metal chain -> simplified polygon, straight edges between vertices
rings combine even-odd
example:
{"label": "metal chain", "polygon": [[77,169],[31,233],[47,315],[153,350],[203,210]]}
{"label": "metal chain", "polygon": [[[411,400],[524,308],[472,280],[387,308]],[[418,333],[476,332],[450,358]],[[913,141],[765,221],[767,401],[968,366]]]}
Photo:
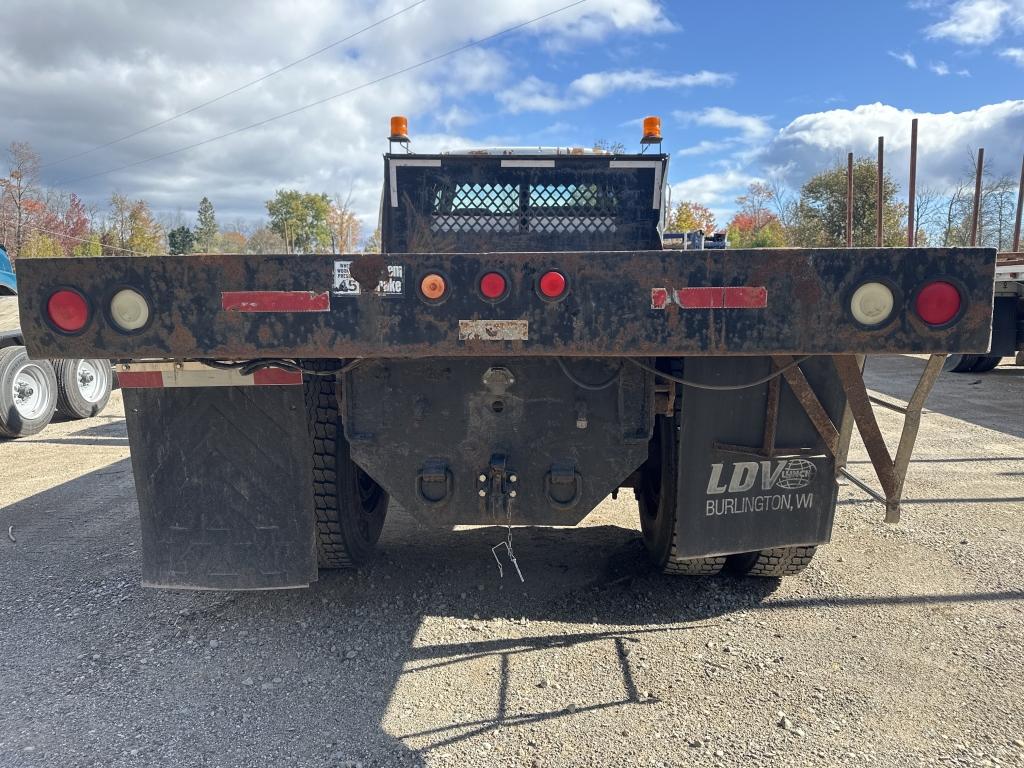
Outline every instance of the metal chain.
{"label": "metal chain", "polygon": [[510,561],[515,569],[520,579],[521,583],[526,583],[515,556],[512,544],[512,498],[509,494],[504,494],[507,519],[507,539],[492,547],[492,553],[498,566],[499,574],[499,578],[503,578],[503,567],[497,552],[500,547],[505,547]]}

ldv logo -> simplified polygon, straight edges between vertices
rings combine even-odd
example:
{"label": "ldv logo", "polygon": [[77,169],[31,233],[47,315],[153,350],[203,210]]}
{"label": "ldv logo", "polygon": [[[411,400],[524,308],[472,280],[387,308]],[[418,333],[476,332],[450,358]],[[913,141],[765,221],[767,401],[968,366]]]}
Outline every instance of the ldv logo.
{"label": "ldv logo", "polygon": [[760,477],[760,490],[767,491],[777,488],[788,490],[794,490],[804,488],[812,482],[816,473],[815,465],[807,459],[793,458],[776,461],[745,462],[733,462],[730,467],[727,483],[725,479],[726,470],[724,462],[711,464],[711,471],[706,493],[710,495],[718,495],[726,493],[742,493],[753,489]]}

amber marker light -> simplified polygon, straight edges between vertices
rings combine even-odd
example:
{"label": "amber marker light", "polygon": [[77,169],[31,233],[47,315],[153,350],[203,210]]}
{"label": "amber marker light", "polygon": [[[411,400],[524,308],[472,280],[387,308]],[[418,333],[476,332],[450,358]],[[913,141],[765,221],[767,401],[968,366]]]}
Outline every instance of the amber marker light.
{"label": "amber marker light", "polygon": [[430,273],[423,278],[420,283],[420,290],[422,295],[429,300],[438,300],[444,296],[447,289],[447,285],[445,279],[440,275],[436,273]]}

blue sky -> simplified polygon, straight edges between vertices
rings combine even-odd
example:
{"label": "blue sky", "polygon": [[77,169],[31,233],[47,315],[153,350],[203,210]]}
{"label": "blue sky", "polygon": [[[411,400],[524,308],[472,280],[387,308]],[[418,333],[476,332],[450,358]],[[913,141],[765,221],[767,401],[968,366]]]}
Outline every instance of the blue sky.
{"label": "blue sky", "polygon": [[[388,114],[409,115],[415,150],[426,151],[485,145],[589,145],[599,137],[637,148],[640,117],[654,113],[663,117],[674,199],[706,202],[724,219],[748,182],[775,174],[794,186],[851,150],[872,154],[877,135],[887,136],[890,168],[903,180],[911,117],[921,117],[921,181],[945,187],[964,170],[970,148],[984,145],[994,173],[1018,174],[1024,145],[1024,0],[912,0],[908,2],[659,2],[655,0],[590,0],[507,36],[279,121],[199,148],[109,172],[305,104],[556,9],[567,0],[428,0],[364,35],[213,105],[117,145],[44,168],[44,181],[76,190],[99,207],[114,189],[150,201],[157,210],[192,217],[199,197],[209,195],[223,218],[258,219],[273,189],[294,186],[348,198],[369,229],[376,214]],[[121,3],[96,0],[10,0],[15,5],[0,33],[0,141],[28,140],[49,163],[160,121],[281,66],[413,2],[300,0],[257,8],[242,2]]]}

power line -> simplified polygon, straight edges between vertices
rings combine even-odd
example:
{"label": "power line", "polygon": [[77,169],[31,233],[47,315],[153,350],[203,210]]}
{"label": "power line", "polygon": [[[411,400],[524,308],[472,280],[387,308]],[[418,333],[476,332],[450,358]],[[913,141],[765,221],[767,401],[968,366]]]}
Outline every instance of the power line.
{"label": "power line", "polygon": [[345,90],[299,107],[213,137],[104,171],[57,182],[60,187],[103,176],[203,146],[211,143],[298,113],[320,105],[438,61],[467,49],[478,46],[587,2],[587,0],[575,0],[575,1],[529,20],[504,29],[487,37],[467,43],[442,53]]}
{"label": "power line", "polygon": [[115,145],[186,116],[255,85],[348,41],[428,1],[418,0],[410,5],[365,27],[283,66],[267,73],[258,78],[184,111],[110,141],[54,161],[42,164],[40,168],[51,167]]}

